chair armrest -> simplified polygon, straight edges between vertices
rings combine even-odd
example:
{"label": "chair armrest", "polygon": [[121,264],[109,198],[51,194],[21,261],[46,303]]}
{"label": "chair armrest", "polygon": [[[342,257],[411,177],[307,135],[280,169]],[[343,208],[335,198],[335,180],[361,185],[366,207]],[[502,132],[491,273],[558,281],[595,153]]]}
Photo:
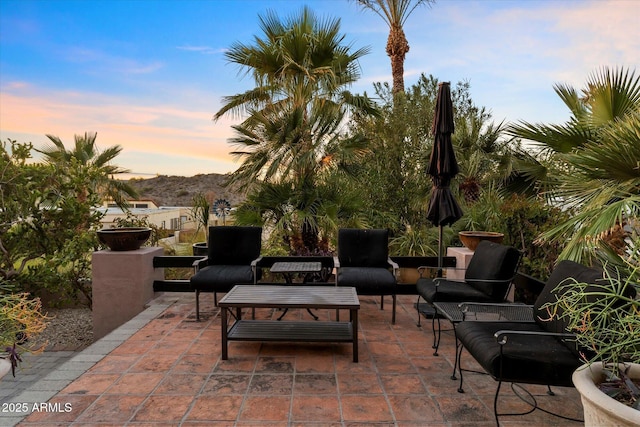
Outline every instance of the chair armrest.
{"label": "chair armrest", "polygon": [[512,276],[512,277],[504,279],[473,279],[465,278],[465,282],[474,282],[495,283],[510,283],[514,281],[515,276]]}
{"label": "chair armrest", "polygon": [[575,334],[565,333],[558,333],[538,331],[527,331],[505,330],[500,330],[495,332],[494,336],[499,344],[502,346],[508,342],[508,336],[511,335],[543,336],[557,337],[563,339],[574,339],[576,338]]}
{"label": "chair armrest", "polygon": [[257,270],[259,262],[262,260],[262,256],[257,257],[259,258],[254,259],[251,263],[251,267],[253,275],[254,280],[254,284],[258,283],[257,282]]}
{"label": "chair armrest", "polygon": [[208,256],[207,256],[193,262],[193,264],[192,265],[196,272],[200,270],[202,268],[207,266],[208,264]]}
{"label": "chair armrest", "polygon": [[390,258],[388,258],[387,261],[388,263],[391,267],[392,268],[394,277],[396,277],[396,281],[399,277],[399,267],[397,263],[395,262]]}

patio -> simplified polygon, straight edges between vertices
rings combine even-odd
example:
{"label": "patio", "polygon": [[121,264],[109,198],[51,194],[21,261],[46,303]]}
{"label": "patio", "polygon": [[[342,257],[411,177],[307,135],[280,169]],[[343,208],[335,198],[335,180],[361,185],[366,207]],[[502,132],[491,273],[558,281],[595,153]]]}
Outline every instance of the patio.
{"label": "patio", "polygon": [[[470,372],[465,373],[465,394],[457,393],[458,382],[450,379],[454,358],[454,337],[446,322],[438,357],[433,355],[430,321],[425,321],[422,328],[416,327],[415,295],[399,295],[396,324],[392,325],[388,309],[380,311],[378,297],[361,297],[359,363],[353,363],[350,344],[307,344],[232,342],[229,346],[229,360],[221,361],[219,309],[213,307],[213,294],[202,294],[201,322],[195,322],[194,295],[166,293],[153,303],[143,324],[136,325],[134,319],[91,346],[67,364],[87,364],[83,373],[47,400],[63,410],[32,413],[18,423],[22,426],[143,425],[328,426],[385,425],[408,426],[494,426],[493,397],[497,383],[487,375]],[[557,396],[546,396],[546,387],[526,385],[541,406],[574,417],[582,417],[579,396],[573,388],[553,388]],[[526,416],[501,417],[501,426],[581,425],[536,411]],[[525,411],[527,407],[508,387],[504,386],[499,405],[501,412]],[[305,310],[293,310],[286,317],[313,321]],[[467,354],[463,354],[463,368],[475,370],[480,369]],[[281,314],[270,309],[258,309],[256,316],[264,318]],[[336,316],[333,310],[317,310],[322,320]],[[105,356],[92,357],[92,352],[103,347]],[[120,335],[125,340],[109,346]]]}

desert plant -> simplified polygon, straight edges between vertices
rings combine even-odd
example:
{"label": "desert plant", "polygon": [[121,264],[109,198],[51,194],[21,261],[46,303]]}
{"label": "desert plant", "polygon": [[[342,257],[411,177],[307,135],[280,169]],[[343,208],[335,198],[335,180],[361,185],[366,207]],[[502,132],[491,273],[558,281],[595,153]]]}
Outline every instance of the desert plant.
{"label": "desert plant", "polygon": [[562,297],[544,306],[552,317],[557,315],[558,319],[566,321],[571,332],[575,334],[575,339],[581,355],[587,366],[596,361],[602,362],[608,380],[599,384],[599,388],[608,395],[640,411],[640,385],[626,377],[625,364],[631,362],[636,363],[640,362],[640,283],[640,268],[629,261],[629,270],[622,270],[617,267],[604,269],[604,278],[595,284],[585,283],[572,280],[560,284],[555,291]]}
{"label": "desert plant", "polygon": [[11,364],[12,374],[15,378],[15,369],[22,360],[20,354],[25,351],[30,351],[22,345],[29,339],[41,332],[46,328],[46,318],[42,311],[40,300],[37,298],[33,298],[27,293],[15,293],[7,285],[0,282],[0,358],[7,358]]}
{"label": "desert plant", "polygon": [[196,194],[193,198],[193,205],[191,209],[191,213],[196,222],[197,226],[196,231],[196,235],[200,230],[204,230],[205,236],[205,241],[209,242],[208,241],[208,228],[211,206],[209,200],[202,194]]}

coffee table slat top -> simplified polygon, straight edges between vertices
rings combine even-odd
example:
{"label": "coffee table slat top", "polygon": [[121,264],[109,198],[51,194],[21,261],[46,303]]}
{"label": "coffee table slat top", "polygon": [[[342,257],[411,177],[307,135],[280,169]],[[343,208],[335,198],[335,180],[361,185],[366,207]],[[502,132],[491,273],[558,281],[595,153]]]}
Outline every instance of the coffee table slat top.
{"label": "coffee table slat top", "polygon": [[352,309],[361,307],[355,288],[351,287],[300,286],[274,285],[237,285],[220,300],[217,304],[222,307],[291,308],[331,308]]}
{"label": "coffee table slat top", "polygon": [[270,269],[271,273],[310,273],[319,272],[322,270],[322,266],[321,262],[308,262],[278,262],[274,263]]}

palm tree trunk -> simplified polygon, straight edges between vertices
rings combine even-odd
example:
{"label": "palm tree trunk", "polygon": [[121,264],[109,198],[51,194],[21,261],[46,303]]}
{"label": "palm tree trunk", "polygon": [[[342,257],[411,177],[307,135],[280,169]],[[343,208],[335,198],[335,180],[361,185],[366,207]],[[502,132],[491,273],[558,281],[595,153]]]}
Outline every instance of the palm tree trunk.
{"label": "palm tree trunk", "polygon": [[409,50],[409,46],[403,30],[401,26],[397,24],[392,24],[387,42],[386,51],[391,60],[393,84],[393,93],[404,92],[404,62],[406,54]]}

